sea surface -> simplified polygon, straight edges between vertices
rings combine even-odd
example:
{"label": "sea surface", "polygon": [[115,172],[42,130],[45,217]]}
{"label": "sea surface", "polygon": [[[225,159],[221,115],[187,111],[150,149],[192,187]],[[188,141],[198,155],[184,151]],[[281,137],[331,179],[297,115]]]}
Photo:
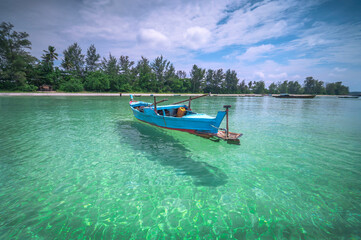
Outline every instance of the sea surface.
{"label": "sea surface", "polygon": [[[214,116],[226,104],[230,104],[230,131],[243,133],[240,146],[219,142],[215,142],[187,133],[162,129],[137,121],[128,106],[129,97],[18,97],[0,96],[0,239],[256,239],[361,239],[361,99],[344,99],[333,97],[317,97],[313,99],[278,99],[270,97],[205,97],[192,102],[192,110]],[[168,97],[169,103],[182,100],[182,97]],[[152,101],[151,97],[140,97],[141,101]]]}

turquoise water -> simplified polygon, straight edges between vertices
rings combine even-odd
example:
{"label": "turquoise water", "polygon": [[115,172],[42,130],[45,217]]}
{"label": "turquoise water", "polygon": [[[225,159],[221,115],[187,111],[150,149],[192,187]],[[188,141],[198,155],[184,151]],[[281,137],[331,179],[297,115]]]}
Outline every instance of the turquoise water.
{"label": "turquoise water", "polygon": [[[128,106],[128,97],[0,97],[0,239],[232,239],[361,239],[361,99],[342,99],[331,97],[318,97],[314,99],[292,99],[229,97],[207,97],[192,102],[193,110],[215,116],[224,104],[230,104],[230,131],[243,133],[240,146],[214,142],[186,133],[157,128],[135,120]],[[169,100],[180,101],[182,97],[174,97]],[[152,98],[141,97],[144,102]]]}

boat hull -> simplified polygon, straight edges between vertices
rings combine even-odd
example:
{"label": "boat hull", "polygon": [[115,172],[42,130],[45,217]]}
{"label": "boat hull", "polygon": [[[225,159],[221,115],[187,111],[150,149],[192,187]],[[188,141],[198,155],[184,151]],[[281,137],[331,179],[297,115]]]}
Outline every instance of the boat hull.
{"label": "boat hull", "polygon": [[341,97],[337,97],[340,98],[359,98],[359,96],[339,96]]}
{"label": "boat hull", "polygon": [[274,96],[272,97],[279,98],[304,98],[306,99],[315,98],[316,95],[302,95],[304,96],[300,95],[288,95],[286,96],[280,95],[278,96]]}
{"label": "boat hull", "polygon": [[139,120],[159,127],[181,131],[193,133],[197,132],[202,133],[217,134],[219,126],[225,115],[224,111],[219,112],[216,118],[190,118],[182,117],[182,118],[167,116],[162,116],[155,113],[151,108],[147,109],[144,109],[144,112],[141,112],[136,109],[132,108],[133,113],[135,117]]}
{"label": "boat hull", "polygon": [[137,118],[137,120],[138,120],[147,124],[148,124],[162,128],[173,130],[175,130],[185,132],[199,136],[207,139],[211,139],[213,141],[218,141],[221,139],[227,141],[228,144],[240,145],[240,141],[239,138],[244,134],[240,133],[236,133],[230,132],[228,133],[224,130],[218,130],[217,133],[213,133],[191,129],[187,129],[173,128],[164,127],[147,122]]}

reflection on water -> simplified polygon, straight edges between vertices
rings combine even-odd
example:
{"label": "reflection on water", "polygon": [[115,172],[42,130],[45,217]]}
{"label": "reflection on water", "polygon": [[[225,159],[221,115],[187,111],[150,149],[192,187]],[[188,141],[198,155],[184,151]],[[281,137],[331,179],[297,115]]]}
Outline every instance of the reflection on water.
{"label": "reflection on water", "polygon": [[147,124],[136,121],[125,120],[118,122],[118,130],[122,144],[129,144],[134,150],[144,152],[149,160],[159,162],[161,165],[173,167],[175,170],[176,174],[191,176],[195,185],[202,186],[208,186],[215,187],[223,185],[227,182],[227,175],[221,170],[204,162],[195,161],[191,158],[191,154],[189,150],[185,148],[182,144],[173,137],[169,135],[163,130]]}

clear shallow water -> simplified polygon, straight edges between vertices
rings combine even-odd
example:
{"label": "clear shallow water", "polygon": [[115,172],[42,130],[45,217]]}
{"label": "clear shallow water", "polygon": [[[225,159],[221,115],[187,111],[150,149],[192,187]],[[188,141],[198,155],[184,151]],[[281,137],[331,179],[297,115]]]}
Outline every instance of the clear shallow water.
{"label": "clear shallow water", "polygon": [[[320,97],[313,99],[294,99],[217,97],[200,99],[192,103],[193,110],[213,115],[225,104],[231,104],[230,115],[230,127],[232,131],[245,133],[241,138],[241,146],[229,145],[224,142],[217,143],[186,133],[161,129],[136,121],[128,107],[128,98],[103,97],[0,97],[0,239],[175,239],[192,238],[209,239],[222,238],[251,239],[255,238],[278,239],[302,238],[309,239],[361,239],[361,99],[344,99]],[[152,101],[143,96],[142,101]],[[175,96],[174,101],[183,99]]]}

